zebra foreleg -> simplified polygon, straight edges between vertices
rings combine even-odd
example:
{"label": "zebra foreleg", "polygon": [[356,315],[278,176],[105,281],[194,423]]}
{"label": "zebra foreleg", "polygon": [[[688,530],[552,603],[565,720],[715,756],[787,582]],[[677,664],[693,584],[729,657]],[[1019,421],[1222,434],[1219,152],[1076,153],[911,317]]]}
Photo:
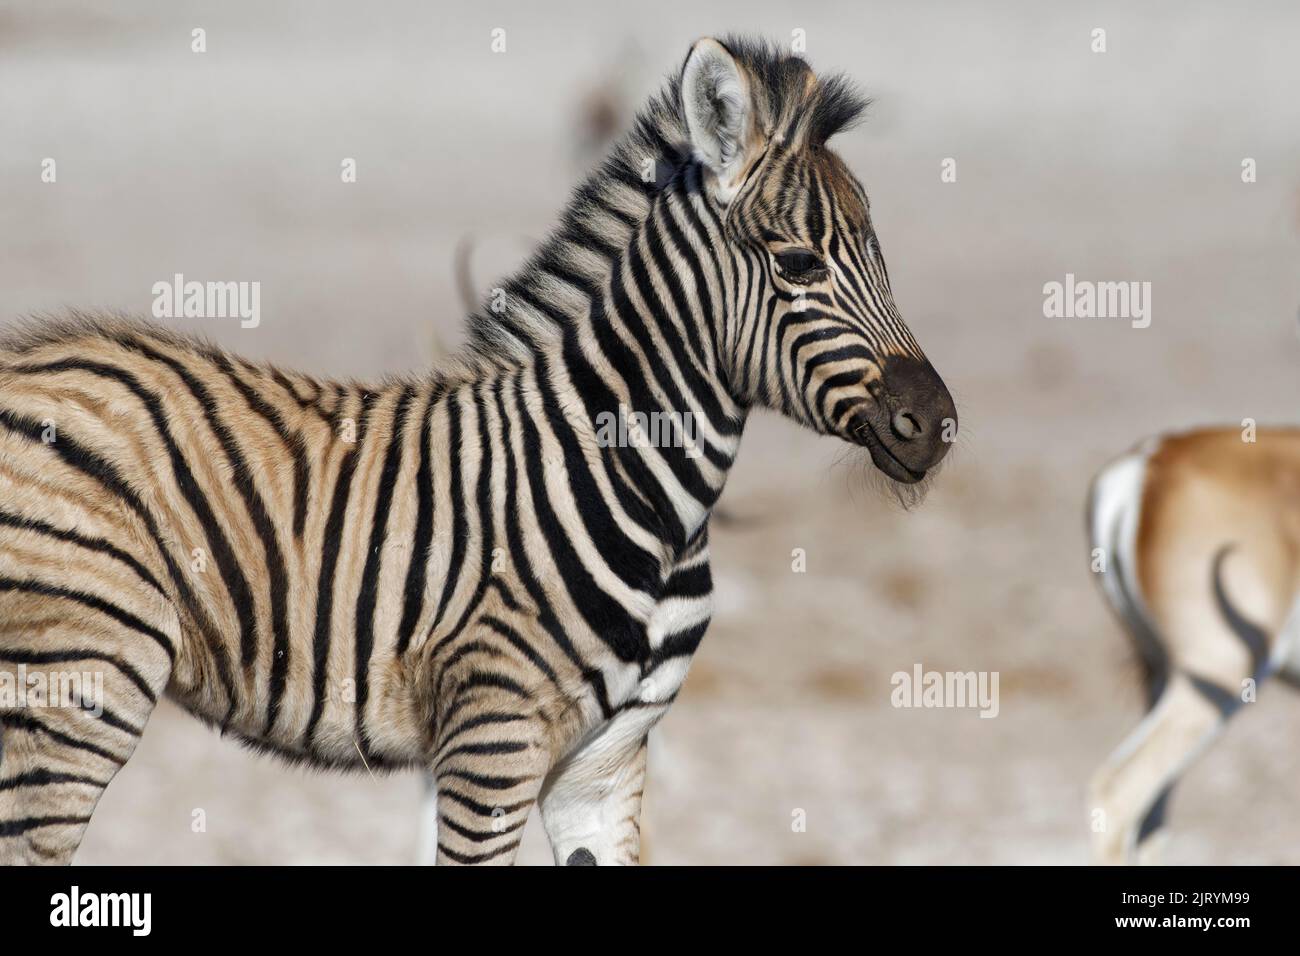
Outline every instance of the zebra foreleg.
{"label": "zebra foreleg", "polygon": [[422,775],[423,787],[419,812],[417,839],[416,864],[422,866],[431,866],[436,864],[438,843],[438,808],[436,778],[430,771]]}
{"label": "zebra foreleg", "polygon": [[436,861],[438,865],[513,865],[523,829],[554,759],[543,726],[525,713],[512,713],[510,705],[519,703],[511,693],[482,683],[486,676],[468,676],[448,716],[454,725],[447,734],[431,764],[436,798]]}
{"label": "zebra foreleg", "polygon": [[647,737],[629,739],[620,733],[618,717],[601,733],[564,759],[548,777],[541,800],[542,817],[557,865],[637,865],[640,860],[640,815],[646,767]]}

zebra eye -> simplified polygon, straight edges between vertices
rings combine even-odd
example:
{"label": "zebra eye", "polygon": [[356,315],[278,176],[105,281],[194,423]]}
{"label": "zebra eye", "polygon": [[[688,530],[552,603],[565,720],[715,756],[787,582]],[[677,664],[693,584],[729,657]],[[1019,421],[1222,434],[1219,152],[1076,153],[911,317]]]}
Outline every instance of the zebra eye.
{"label": "zebra eye", "polygon": [[816,277],[818,273],[824,271],[824,265],[820,257],[808,250],[802,249],[789,249],[774,255],[778,269],[783,276],[794,281],[806,281]]}

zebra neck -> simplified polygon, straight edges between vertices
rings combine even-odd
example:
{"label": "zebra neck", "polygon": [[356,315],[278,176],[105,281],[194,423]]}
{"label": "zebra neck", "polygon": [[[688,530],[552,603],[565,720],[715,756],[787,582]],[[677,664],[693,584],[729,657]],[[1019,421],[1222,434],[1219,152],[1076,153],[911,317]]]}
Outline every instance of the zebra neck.
{"label": "zebra neck", "polygon": [[586,448],[597,448],[601,467],[629,516],[674,548],[684,547],[706,522],[737,452],[747,408],[732,396],[721,358],[729,338],[727,314],[736,307],[737,264],[727,255],[720,214],[702,188],[700,169],[682,143],[677,118],[663,110],[647,114],[592,178],[579,187],[554,232],[517,274],[492,291],[485,309],[470,317],[468,349],[495,368],[534,369],[544,390],[555,389],[551,420],[575,434]]}
{"label": "zebra neck", "polygon": [[611,486],[622,491],[630,514],[646,511],[644,523],[674,549],[684,547],[707,521],[737,453],[747,409],[732,397],[718,356],[726,311],[732,301],[734,266],[722,256],[721,220],[698,191],[698,167],[687,167],[655,198],[646,217],[616,256],[602,282],[590,291],[585,312],[566,323],[558,345],[542,349],[549,376],[565,383],[581,416],[571,424],[593,435]]}

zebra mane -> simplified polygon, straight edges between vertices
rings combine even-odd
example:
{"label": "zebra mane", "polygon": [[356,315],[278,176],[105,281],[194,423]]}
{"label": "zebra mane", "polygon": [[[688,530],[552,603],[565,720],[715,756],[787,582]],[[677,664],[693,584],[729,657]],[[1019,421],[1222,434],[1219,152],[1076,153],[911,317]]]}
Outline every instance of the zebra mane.
{"label": "zebra mane", "polygon": [[862,120],[870,102],[843,73],[838,73],[816,78],[813,84],[806,82],[812,70],[805,60],[764,39],[732,36],[725,36],[719,41],[758,81],[758,95],[765,96],[769,115],[775,118],[777,130],[804,117],[808,123],[808,140],[810,145],[821,146],[834,135],[852,128]]}
{"label": "zebra mane", "polygon": [[[654,195],[672,179],[693,154],[680,95],[680,70],[645,104],[628,130],[594,171],[575,189],[554,230],[517,273],[496,287],[485,306],[468,317],[467,359],[492,362],[528,359],[539,342],[555,339],[565,322],[586,312],[601,270],[590,262],[592,256],[611,258],[621,252],[633,229],[648,216]],[[798,125],[806,132],[806,144],[817,149],[836,134],[855,126],[871,103],[843,73],[814,78],[805,60],[766,40],[728,35],[719,40],[756,81],[753,93],[778,132],[786,132]],[[503,297],[507,307],[492,309],[492,299]]]}

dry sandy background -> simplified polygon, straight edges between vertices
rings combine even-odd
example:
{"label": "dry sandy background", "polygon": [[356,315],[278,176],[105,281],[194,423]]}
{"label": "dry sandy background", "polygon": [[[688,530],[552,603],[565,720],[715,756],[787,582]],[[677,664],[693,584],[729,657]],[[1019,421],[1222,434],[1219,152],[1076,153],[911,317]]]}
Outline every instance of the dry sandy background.
{"label": "dry sandy background", "polygon": [[[694,36],[737,29],[782,38],[804,28],[813,65],[846,69],[878,98],[871,121],[837,144],[868,186],[901,309],[959,400],[964,439],[926,505],[912,514],[855,487],[836,447],[769,415],[755,418],[723,503],[741,522],[714,531],[718,613],[680,700],[654,737],[645,818],[649,863],[1076,863],[1086,859],[1085,779],[1140,714],[1123,643],[1088,575],[1081,512],[1088,477],[1107,459],[1149,432],[1203,422],[1296,421],[1300,132],[1296,104],[1300,10],[1294,3],[1097,5],[975,4],[793,4],[732,0],[624,5],[567,2],[542,4],[0,3],[0,320],[67,305],[148,311],[152,283],[172,276],[261,280],[263,321],[255,331],[208,319],[201,330],[245,353],[340,376],[419,368],[437,338],[454,346],[460,310],[450,267],[456,242],[475,234],[480,283],[509,268],[545,230],[588,154],[593,95],[622,116],[680,62]],[[135,757],[106,794],[79,856],[79,863],[403,863],[412,860],[419,781],[311,775],[247,753],[164,705]],[[1175,795],[1170,862],[1300,863],[1300,698],[1268,687]],[[920,661],[926,668],[1000,671],[1001,715],[891,709],[889,676]],[[1070,272],[1087,279],[1152,281],[1155,320],[1143,331],[1117,320],[1045,320],[1041,286]],[[535,823],[526,836],[523,862],[550,861]],[[342,157],[358,159],[359,183],[339,183]],[[57,158],[58,185],[39,183],[39,162]],[[958,183],[939,183],[942,158],[958,159]],[[194,26],[208,30],[208,53],[188,51]],[[1109,52],[1090,52],[1091,28],[1107,29]],[[491,28],[507,29],[507,53],[489,52]],[[1241,158],[1257,159],[1258,183],[1240,182]],[[807,549],[808,573],[790,572],[794,547]],[[190,832],[193,809],[206,811],[207,833]],[[794,809],[807,811],[807,833],[790,831]]]}

